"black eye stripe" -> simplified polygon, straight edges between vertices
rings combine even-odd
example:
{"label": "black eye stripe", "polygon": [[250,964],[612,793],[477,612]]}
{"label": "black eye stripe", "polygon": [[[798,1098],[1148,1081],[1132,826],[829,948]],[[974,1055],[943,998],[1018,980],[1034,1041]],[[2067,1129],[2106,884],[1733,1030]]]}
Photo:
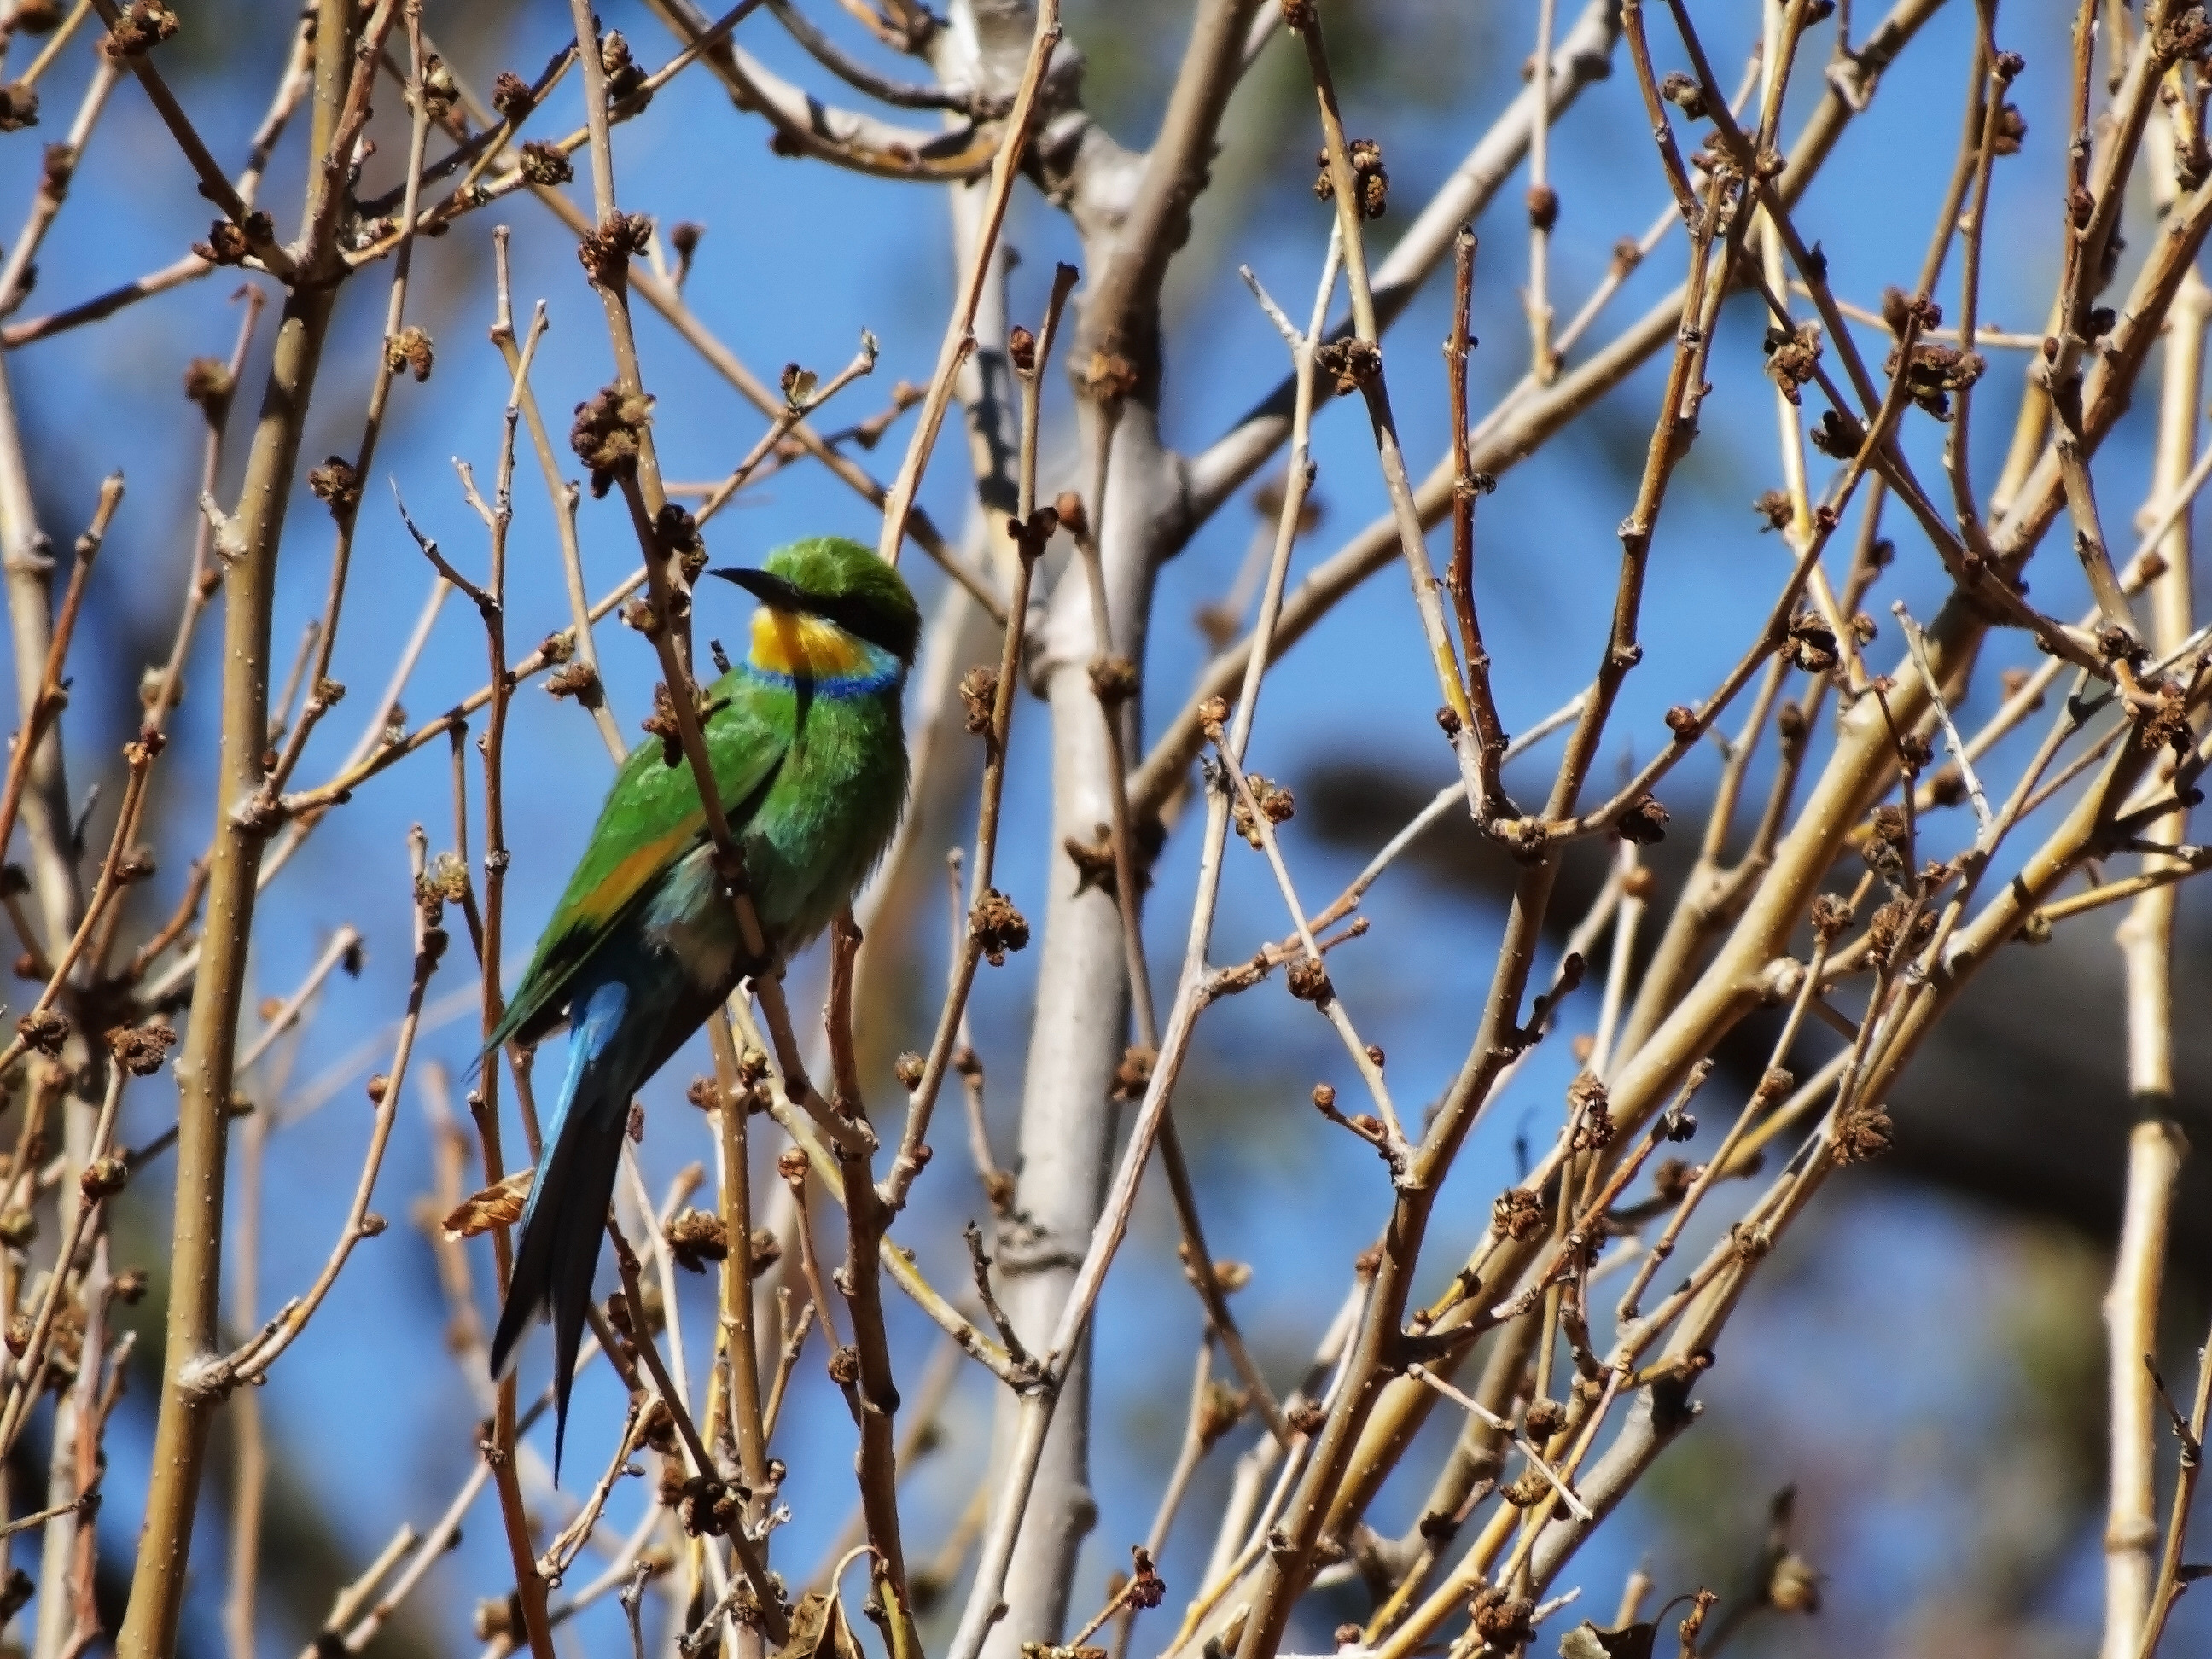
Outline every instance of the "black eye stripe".
{"label": "black eye stripe", "polygon": [[822,596],[801,592],[797,596],[806,611],[828,620],[852,635],[904,659],[908,645],[893,623],[877,608],[851,596]]}
{"label": "black eye stripe", "polygon": [[790,612],[817,616],[863,641],[884,650],[905,663],[911,663],[917,641],[918,618],[901,616],[857,594],[823,594],[807,592],[786,578],[757,568],[723,568],[708,573],[750,591],[766,605]]}

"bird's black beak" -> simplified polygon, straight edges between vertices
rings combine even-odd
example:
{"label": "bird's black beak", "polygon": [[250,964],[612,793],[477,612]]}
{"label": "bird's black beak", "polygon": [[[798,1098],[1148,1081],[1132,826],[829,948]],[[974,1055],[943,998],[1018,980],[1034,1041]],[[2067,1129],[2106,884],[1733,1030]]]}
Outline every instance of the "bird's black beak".
{"label": "bird's black beak", "polygon": [[794,584],[758,568],[726,567],[714,568],[706,573],[742,587],[771,607],[791,612],[803,612],[808,608]]}

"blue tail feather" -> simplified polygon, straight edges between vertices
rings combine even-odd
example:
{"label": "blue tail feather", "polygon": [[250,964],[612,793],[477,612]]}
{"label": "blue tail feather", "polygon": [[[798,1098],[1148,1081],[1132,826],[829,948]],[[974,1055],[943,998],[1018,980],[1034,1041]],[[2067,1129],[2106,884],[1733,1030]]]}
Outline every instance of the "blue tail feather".
{"label": "blue tail feather", "polygon": [[580,997],[571,1025],[569,1066],[553,1111],[546,1123],[539,1168],[525,1209],[508,1294],[491,1345],[491,1370],[502,1376],[528,1325],[550,1304],[555,1328],[556,1478],[557,1483],[569,1396],[633,1090],[640,1079],[625,1060],[623,1021],[630,1002],[629,988],[619,981],[606,981]]}

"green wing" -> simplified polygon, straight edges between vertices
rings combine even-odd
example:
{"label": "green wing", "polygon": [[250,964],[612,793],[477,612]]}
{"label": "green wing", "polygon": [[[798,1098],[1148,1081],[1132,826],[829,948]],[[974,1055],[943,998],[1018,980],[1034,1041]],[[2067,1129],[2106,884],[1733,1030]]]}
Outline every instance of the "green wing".
{"label": "green wing", "polygon": [[[484,1046],[488,1054],[514,1038],[533,1041],[556,1023],[565,1006],[570,981],[673,865],[708,840],[703,808],[689,763],[667,764],[662,741],[653,738],[633,750],[623,765],[584,853],[501,1022]],[[789,748],[788,723],[775,721],[750,687],[734,689],[726,678],[715,686],[705,735],[722,803],[734,829],[740,829],[766,792]]]}

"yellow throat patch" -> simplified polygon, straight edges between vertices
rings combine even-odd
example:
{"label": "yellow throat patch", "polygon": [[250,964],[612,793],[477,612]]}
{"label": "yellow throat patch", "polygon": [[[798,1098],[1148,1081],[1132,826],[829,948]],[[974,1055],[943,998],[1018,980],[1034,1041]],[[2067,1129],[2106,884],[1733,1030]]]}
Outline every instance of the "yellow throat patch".
{"label": "yellow throat patch", "polygon": [[762,672],[823,683],[873,676],[877,668],[863,642],[825,618],[787,611],[763,604],[753,618],[750,663]]}

